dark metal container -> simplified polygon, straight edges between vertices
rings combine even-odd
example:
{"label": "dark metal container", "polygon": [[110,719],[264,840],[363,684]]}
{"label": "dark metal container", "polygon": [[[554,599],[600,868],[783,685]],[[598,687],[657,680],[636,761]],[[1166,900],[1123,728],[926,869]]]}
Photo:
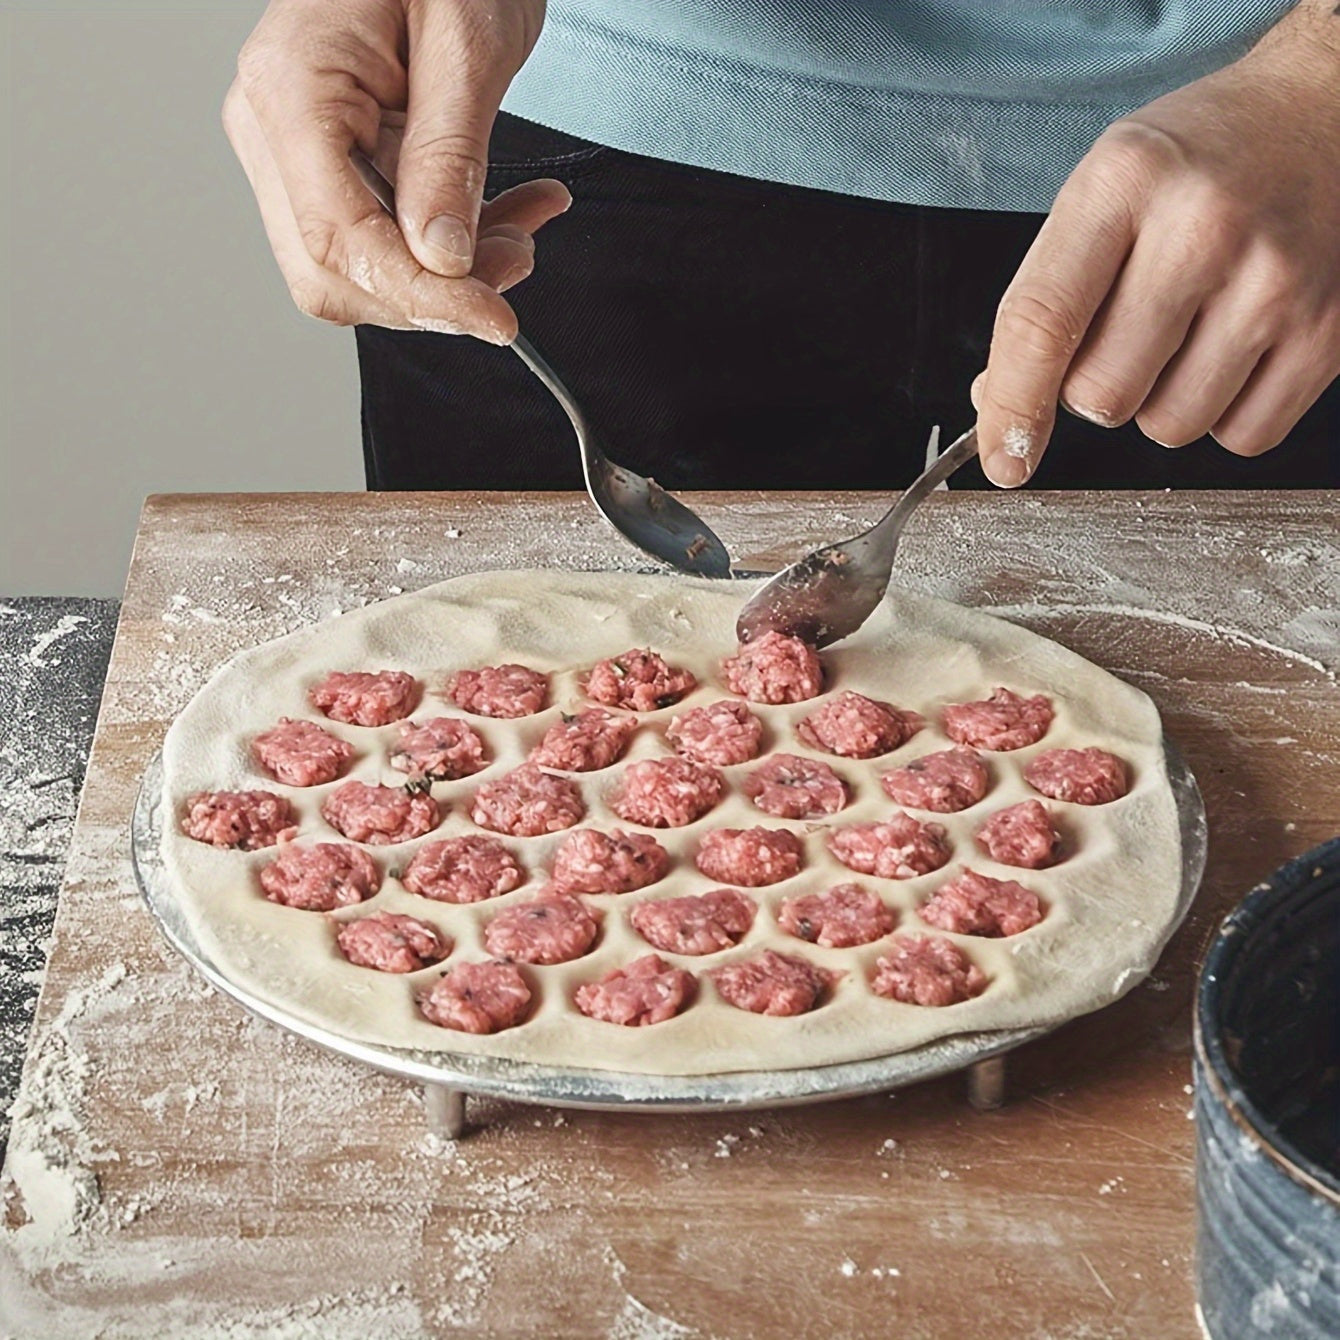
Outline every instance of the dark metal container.
{"label": "dark metal container", "polygon": [[1195,1112],[1197,1125],[1198,1307],[1202,1328],[1214,1340],[1337,1340],[1340,1336],[1340,838],[1293,861],[1253,891],[1224,922],[1201,971],[1195,1022]]}

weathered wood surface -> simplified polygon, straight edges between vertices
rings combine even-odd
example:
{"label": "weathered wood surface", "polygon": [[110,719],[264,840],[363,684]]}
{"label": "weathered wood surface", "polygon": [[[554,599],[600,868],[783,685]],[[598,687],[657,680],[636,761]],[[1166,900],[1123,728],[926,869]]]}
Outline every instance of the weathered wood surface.
{"label": "weathered wood surface", "polygon": [[[973,1114],[952,1078],[888,1096],[772,1112],[691,1117],[609,1116],[480,1103],[481,1129],[453,1146],[426,1137],[420,1096],[400,1083],[323,1055],[246,1016],[195,979],[165,946],[135,894],[125,835],[137,780],[174,714],[228,653],[334,612],[463,572],[492,567],[637,565],[581,499],[565,495],[336,495],[155,497],[145,507],[11,1142],[0,1232],[0,1335],[429,1336],[881,1336],[1192,1337],[1193,1190],[1189,1050],[1193,964],[1217,920],[1261,875],[1340,828],[1340,565],[1332,494],[936,494],[899,553],[903,581],[971,604],[987,606],[1060,639],[1151,693],[1201,781],[1212,821],[1212,854],[1203,892],[1152,979],[1115,1006],[1066,1027],[1014,1059],[1011,1104],[993,1115]],[[770,566],[878,514],[872,495],[746,495],[696,499],[745,566]]]}

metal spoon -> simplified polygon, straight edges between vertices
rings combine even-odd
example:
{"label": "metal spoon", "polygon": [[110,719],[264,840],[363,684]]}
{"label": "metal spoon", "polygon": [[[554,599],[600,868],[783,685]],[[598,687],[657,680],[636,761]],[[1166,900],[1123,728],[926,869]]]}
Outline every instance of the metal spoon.
{"label": "metal spoon", "polygon": [[[631,544],[677,569],[695,575],[724,578],[730,576],[730,558],[722,542],[696,514],[655,482],[610,461],[598,446],[573,396],[538,351],[519,334],[510,347],[559,402],[572,424],[578,440],[587,491],[598,510]],[[397,216],[394,186],[359,149],[352,150],[351,159],[365,184],[393,219]]]}
{"label": "metal spoon", "polygon": [[877,524],[853,538],[818,549],[775,576],[746,603],[737,621],[737,636],[743,644],[774,630],[800,638],[815,647],[824,647],[857,631],[878,605],[888,585],[899,538],[912,512],[928,494],[977,453],[977,431],[975,425],[934,461]]}

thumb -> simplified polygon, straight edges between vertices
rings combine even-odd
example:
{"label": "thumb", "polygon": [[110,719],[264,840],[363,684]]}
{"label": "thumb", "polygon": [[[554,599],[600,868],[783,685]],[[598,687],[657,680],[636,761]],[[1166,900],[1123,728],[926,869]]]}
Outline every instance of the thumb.
{"label": "thumb", "polygon": [[471,273],[486,174],[489,137],[504,93],[513,71],[493,43],[481,39],[453,18],[460,10],[450,3],[411,7],[409,68],[407,117],[397,174],[397,203],[400,227],[415,257],[425,268],[447,277],[462,277]]}

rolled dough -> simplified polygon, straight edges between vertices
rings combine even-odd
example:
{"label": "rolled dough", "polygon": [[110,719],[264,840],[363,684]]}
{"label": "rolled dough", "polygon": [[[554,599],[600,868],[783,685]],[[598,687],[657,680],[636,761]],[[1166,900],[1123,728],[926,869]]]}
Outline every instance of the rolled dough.
{"label": "rolled dough", "polygon": [[[584,897],[604,918],[595,950],[573,963],[524,970],[538,989],[538,1006],[525,1024],[491,1036],[467,1036],[431,1025],[416,1012],[414,998],[446,965],[400,976],[356,967],[339,957],[328,917],[270,903],[260,895],[256,874],[276,853],[219,850],[185,838],[176,825],[184,797],[197,790],[269,788],[290,797],[301,818],[300,841],[340,840],[318,813],[329,786],[286,788],[257,770],[250,740],[283,716],[319,719],[305,692],[330,670],[403,669],[421,678],[427,691],[412,720],[458,713],[433,695],[456,669],[514,661],[553,673],[553,694],[545,712],[516,721],[469,718],[489,746],[492,763],[473,777],[432,786],[447,816],[429,838],[370,851],[386,877],[376,898],[333,915],[341,920],[377,909],[408,913],[440,926],[457,945],[448,963],[483,959],[482,926],[495,912],[536,895],[561,835],[507,840],[531,871],[526,885],[500,898],[460,907],[410,895],[393,876],[425,841],[477,831],[466,815],[474,789],[518,764],[560,713],[582,706],[577,677],[598,659],[647,645],[698,675],[700,686],[673,708],[643,715],[624,762],[667,754],[664,731],[676,713],[725,696],[718,662],[735,649],[734,620],[749,589],[744,584],[630,574],[512,571],[473,575],[382,602],[238,654],[223,666],[171,726],[163,752],[169,814],[162,847],[170,878],[200,941],[231,979],[290,1014],[363,1042],[610,1070],[681,1075],[815,1066],[893,1053],[953,1034],[1048,1024],[1097,1008],[1124,993],[1152,967],[1176,904],[1180,879],[1180,837],[1156,708],[1144,694],[1050,640],[986,615],[896,588],[857,635],[823,652],[830,693],[849,688],[922,714],[928,725],[894,753],[869,761],[838,759],[811,749],[796,737],[793,725],[820,701],[754,709],[765,722],[764,748],[823,758],[852,783],[853,803],[825,822],[776,820],[750,806],[739,785],[756,763],[726,768],[730,794],[713,812],[686,828],[656,832],[674,860],[668,877],[637,893]],[[900,932],[930,934],[913,910],[964,864],[996,878],[1020,878],[1050,907],[1039,926],[1004,941],[951,935],[991,977],[981,997],[945,1008],[920,1008],[875,997],[867,983],[881,945],[829,950],[781,934],[773,915],[782,899],[856,880],[897,908]],[[788,827],[805,838],[808,866],[798,877],[751,893],[763,909],[738,947],[707,958],[663,955],[700,977],[698,1000],[675,1019],[646,1028],[625,1028],[584,1017],[570,1003],[576,988],[650,951],[625,918],[638,902],[713,888],[692,864],[698,840],[711,827]],[[983,801],[963,813],[940,816],[956,850],[944,870],[903,882],[856,876],[833,859],[822,842],[826,827],[881,819],[894,808],[877,783],[879,773],[950,744],[938,725],[942,705],[985,697],[997,683],[1054,699],[1057,720],[1037,746],[987,757],[993,785]],[[1113,751],[1131,764],[1131,794],[1100,807],[1052,804],[1072,854],[1053,869],[1023,872],[996,865],[975,849],[971,835],[987,814],[1033,795],[1021,777],[1024,764],[1042,749],[1092,745]],[[761,1017],[730,1007],[717,997],[703,970],[772,947],[845,973],[826,1005],[797,1018]],[[364,728],[321,721],[358,749],[347,775],[370,783],[403,784],[385,759],[399,728]],[[604,801],[622,765],[579,777],[592,827],[624,826]]]}

